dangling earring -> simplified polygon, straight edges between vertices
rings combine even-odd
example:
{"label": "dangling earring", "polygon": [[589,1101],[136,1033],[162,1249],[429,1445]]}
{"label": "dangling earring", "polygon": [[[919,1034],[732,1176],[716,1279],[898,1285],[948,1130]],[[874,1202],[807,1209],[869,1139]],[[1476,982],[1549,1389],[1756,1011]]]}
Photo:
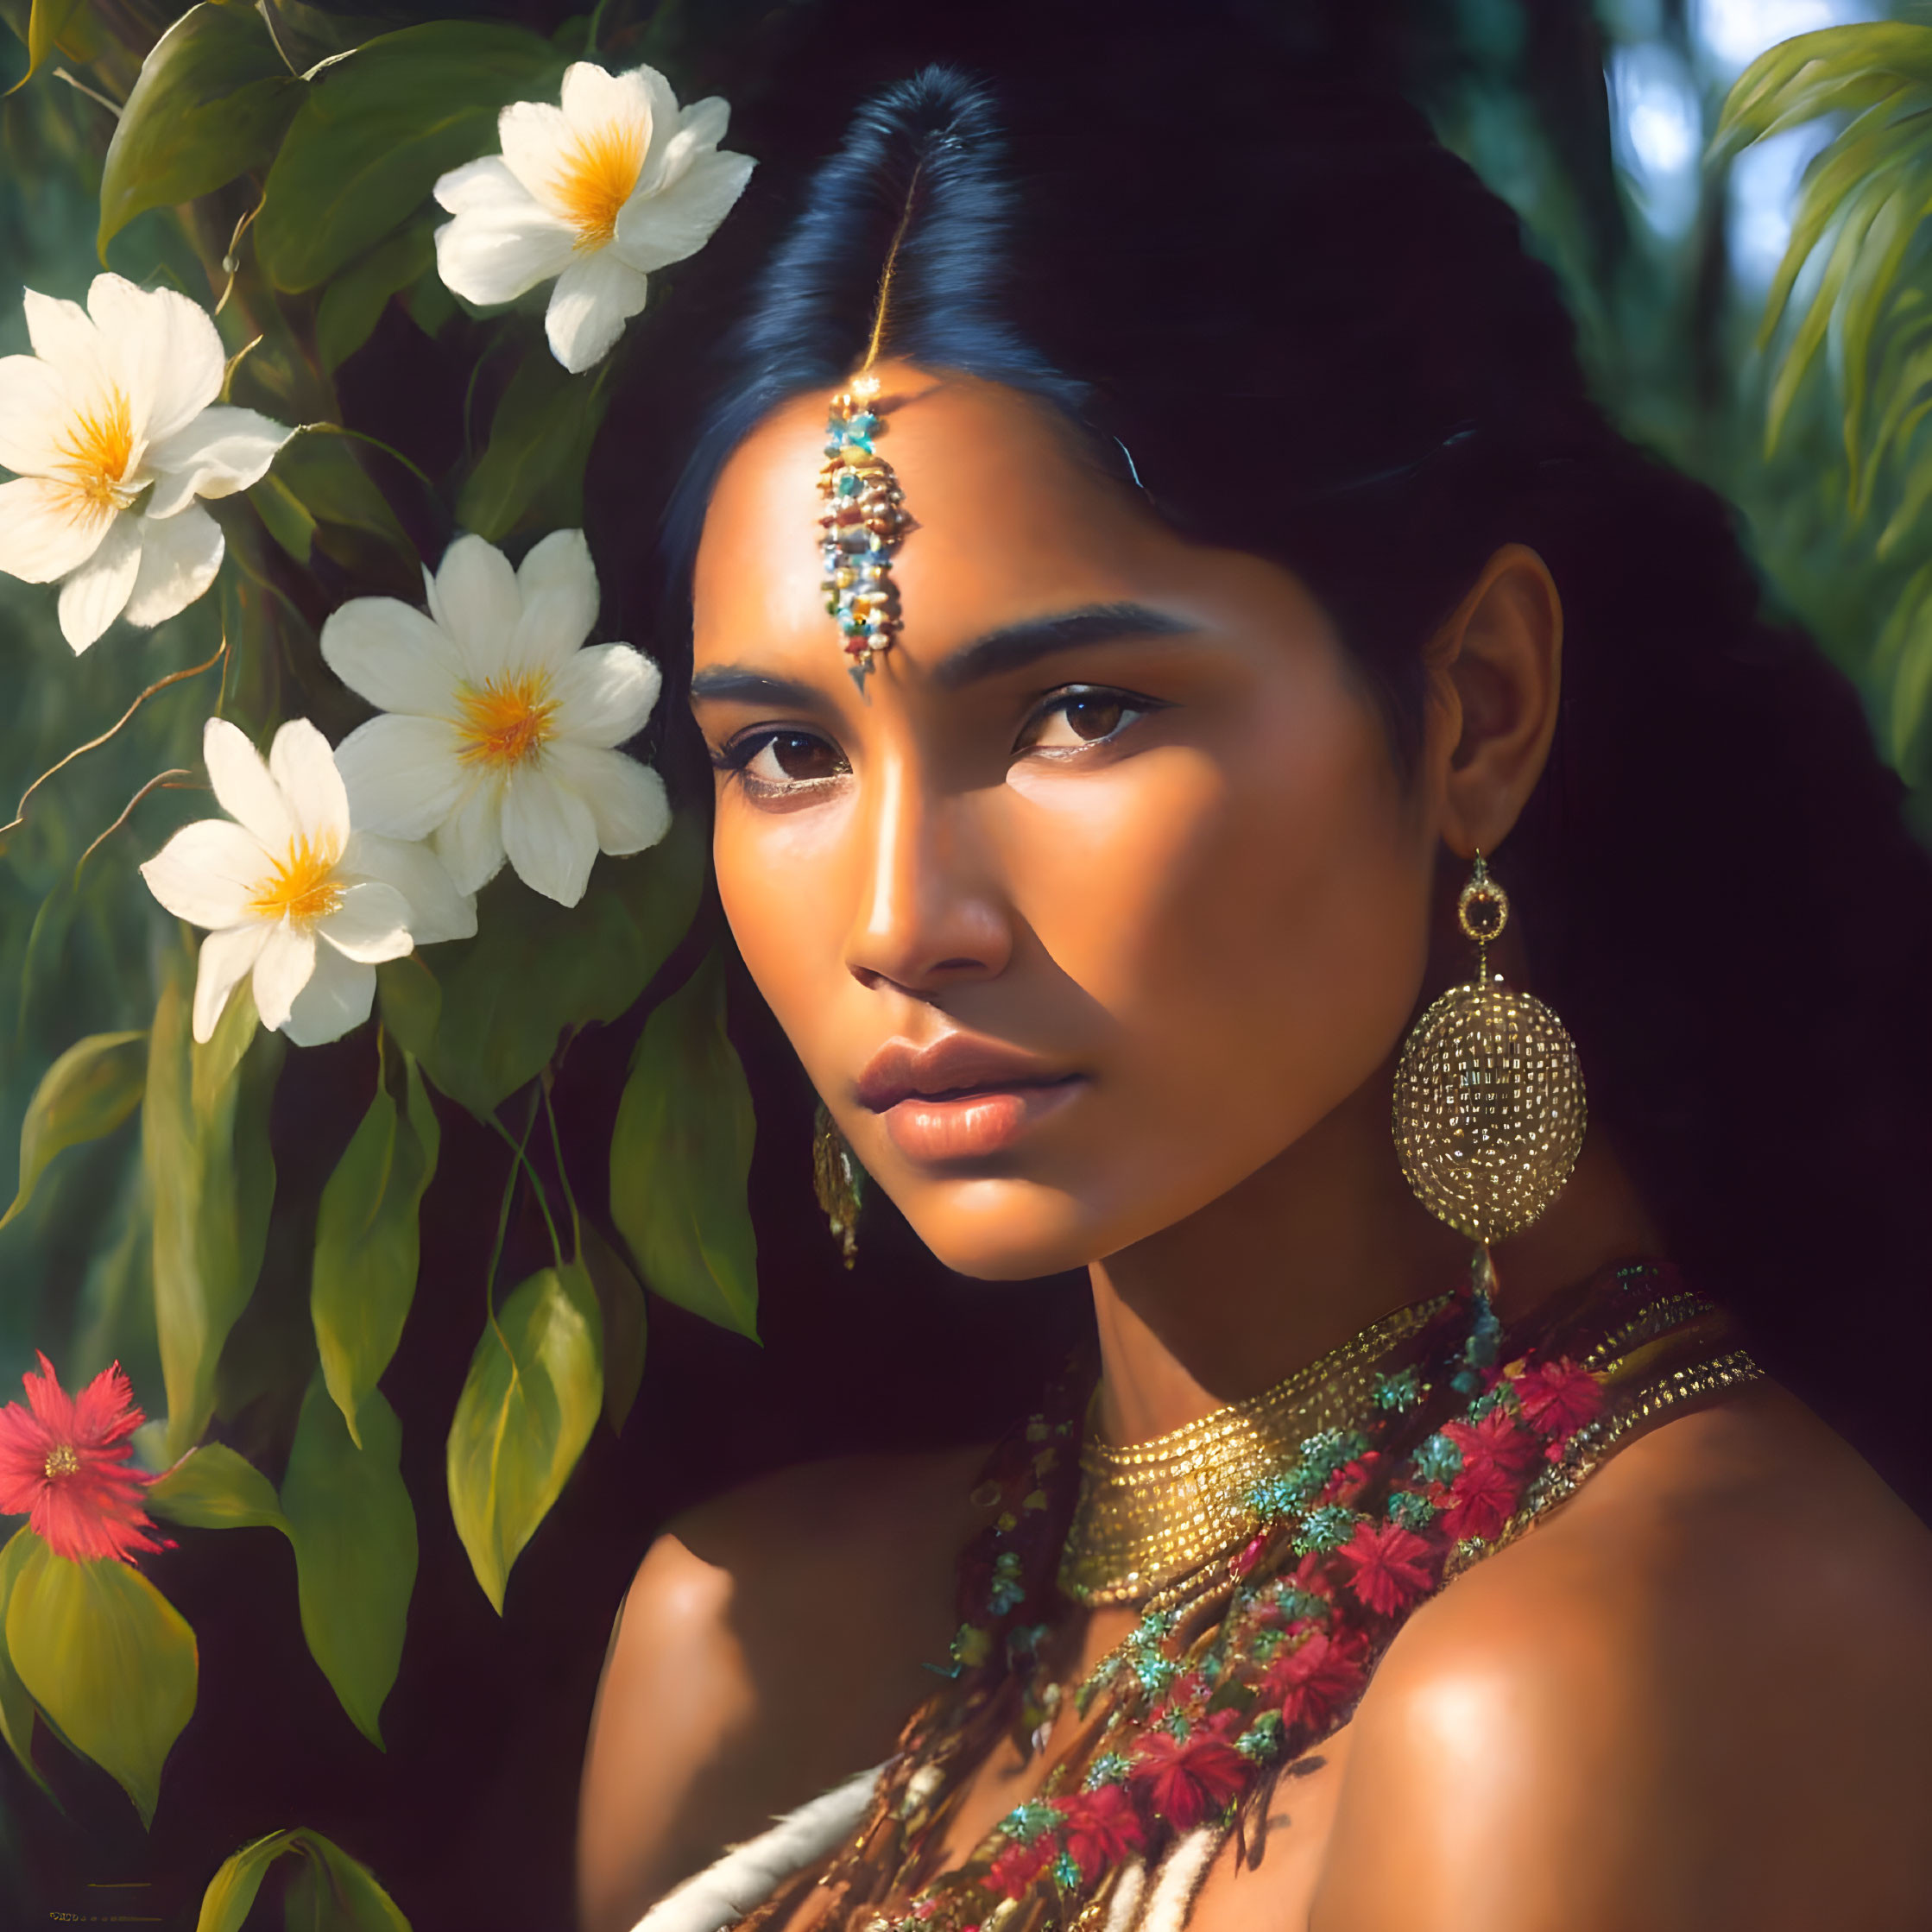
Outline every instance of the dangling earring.
{"label": "dangling earring", "polygon": [[1489,1244],[1533,1223],[1550,1204],[1574,1168],[1586,1130],[1585,1092],[1575,1043],[1553,1012],[1533,996],[1505,989],[1501,975],[1487,972],[1487,948],[1501,935],[1509,914],[1508,897],[1492,878],[1480,851],[1457,905],[1458,925],[1478,948],[1475,976],[1443,994],[1422,1015],[1405,1043],[1393,1087],[1393,1133],[1403,1171],[1418,1198],[1432,1213],[1477,1244],[1471,1269],[1483,1304],[1495,1281]]}
{"label": "dangling earring", "polygon": [[814,1191],[833,1238],[840,1243],[843,1265],[849,1271],[854,1265],[857,1247],[856,1222],[862,1200],[865,1175],[851,1149],[822,1101],[816,1112],[812,1153]]}

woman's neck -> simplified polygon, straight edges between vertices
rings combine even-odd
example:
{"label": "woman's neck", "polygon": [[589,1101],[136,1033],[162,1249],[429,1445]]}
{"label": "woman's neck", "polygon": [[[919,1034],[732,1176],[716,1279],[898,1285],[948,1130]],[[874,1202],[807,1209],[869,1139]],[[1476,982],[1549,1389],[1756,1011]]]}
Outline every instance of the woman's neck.
{"label": "woman's neck", "polygon": [[[1108,1440],[1128,1443],[1159,1435],[1272,1386],[1394,1310],[1452,1287],[1466,1277],[1471,1246],[1419,1206],[1401,1174],[1392,1142],[1386,1071],[1272,1161],[1190,1218],[1090,1266],[1102,1361],[1101,1430]],[[1495,1248],[1499,1312],[1513,1320],[1549,1294],[1613,1260],[1663,1254],[1664,1243],[1601,1132],[1592,1137],[1559,1199],[1535,1227]]]}

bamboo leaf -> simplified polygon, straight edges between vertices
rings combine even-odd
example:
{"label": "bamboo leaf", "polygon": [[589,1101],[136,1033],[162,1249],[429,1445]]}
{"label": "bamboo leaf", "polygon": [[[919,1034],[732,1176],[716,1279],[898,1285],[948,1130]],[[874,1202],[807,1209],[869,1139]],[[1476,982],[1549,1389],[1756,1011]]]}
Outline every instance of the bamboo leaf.
{"label": "bamboo leaf", "polygon": [[478,1582],[500,1614],[510,1568],[560,1493],[594,1427],[603,1399],[600,1319],[594,1290],[583,1267],[575,1265],[543,1271],[518,1287],[485,1328],[477,1345],[447,1442],[447,1476],[452,1517]]}
{"label": "bamboo leaf", "polygon": [[756,1126],[742,1068],[725,1032],[724,982],[721,963],[715,954],[651,1014],[633,1058],[610,1148],[611,1213],[650,1290],[712,1322],[756,1341],[757,1281],[755,1245],[745,1197]]}
{"label": "bamboo leaf", "polygon": [[58,1556],[36,1537],[15,1575],[4,1625],[7,1650],[28,1692],[73,1747],[106,1770],[125,1790],[145,1825],[151,1823],[165,1759],[195,1707],[198,1671],[197,1644],[188,1625],[137,1569],[109,1558],[83,1563]]}
{"label": "bamboo leaf", "polygon": [[288,1526],[268,1479],[236,1451],[224,1444],[208,1443],[196,1448],[148,1488],[146,1500],[152,1511],[178,1524],[199,1528],[271,1527],[287,1532]]}
{"label": "bamboo leaf", "polygon": [[381,1749],[380,1712],[399,1668],[418,1560],[416,1518],[400,1473],[401,1428],[395,1413],[380,1391],[369,1390],[360,1405],[362,1447],[351,1441],[342,1415],[318,1372],[305,1397],[280,1499],[296,1556],[301,1623],[310,1649],[354,1724]]}
{"label": "bamboo leaf", "polygon": [[104,1137],[122,1125],[140,1104],[146,1080],[147,1035],[137,1031],[91,1035],[62,1053],[43,1076],[28,1106],[21,1133],[18,1192],[0,1219],[3,1228],[26,1207],[49,1162],[67,1148]]}

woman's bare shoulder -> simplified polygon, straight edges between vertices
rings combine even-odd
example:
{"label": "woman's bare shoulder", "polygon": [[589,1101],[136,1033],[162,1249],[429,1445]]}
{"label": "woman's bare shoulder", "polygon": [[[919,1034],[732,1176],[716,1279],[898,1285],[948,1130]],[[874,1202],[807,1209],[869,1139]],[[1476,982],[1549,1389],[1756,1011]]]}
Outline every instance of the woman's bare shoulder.
{"label": "woman's bare shoulder", "polygon": [[979,1523],[967,1496],[983,1449],[837,1460],[779,1471],[709,1501],[675,1520],[649,1549],[625,1598],[603,1670],[585,1759],[578,1832],[579,1913],[585,1932],[626,1932],[645,1905],[720,1849],[890,1752],[901,1721],[934,1684],[953,1629],[953,1574],[957,1554]]}
{"label": "woman's bare shoulder", "polygon": [[1468,1572],[1414,1618],[1392,1646],[1351,1726],[1350,1753],[1310,1924],[1323,1932],[1401,1924],[1415,1932],[1478,1923],[1500,1932],[1562,1923],[1575,1932],[1622,1926],[1886,1929],[1932,1923],[1932,1536],[1848,1447],[1788,1394],[1768,1385],[1660,1427],[1621,1451],[1536,1531]]}

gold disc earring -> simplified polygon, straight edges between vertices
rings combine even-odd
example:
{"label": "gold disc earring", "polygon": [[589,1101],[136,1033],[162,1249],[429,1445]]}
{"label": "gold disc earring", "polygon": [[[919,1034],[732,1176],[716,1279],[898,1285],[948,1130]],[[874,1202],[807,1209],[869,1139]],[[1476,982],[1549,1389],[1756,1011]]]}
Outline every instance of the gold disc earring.
{"label": "gold disc earring", "polygon": [[1458,924],[1478,949],[1475,977],[1445,992],[1422,1014],[1405,1044],[1394,1083],[1392,1124],[1402,1169],[1415,1193],[1430,1212],[1478,1245],[1472,1264],[1478,1289],[1486,1293],[1493,1280],[1489,1245],[1530,1225],[1547,1209],[1575,1165],[1586,1127],[1585,1090],[1575,1043],[1554,1013],[1533,996],[1508,989],[1487,968],[1487,950],[1506,926],[1510,903],[1479,853],[1457,904]]}
{"label": "gold disc earring", "polygon": [[840,1244],[843,1266],[849,1270],[854,1266],[857,1246],[856,1223],[862,1200],[865,1175],[851,1149],[822,1101],[816,1109],[812,1155],[814,1191],[833,1238]]}

